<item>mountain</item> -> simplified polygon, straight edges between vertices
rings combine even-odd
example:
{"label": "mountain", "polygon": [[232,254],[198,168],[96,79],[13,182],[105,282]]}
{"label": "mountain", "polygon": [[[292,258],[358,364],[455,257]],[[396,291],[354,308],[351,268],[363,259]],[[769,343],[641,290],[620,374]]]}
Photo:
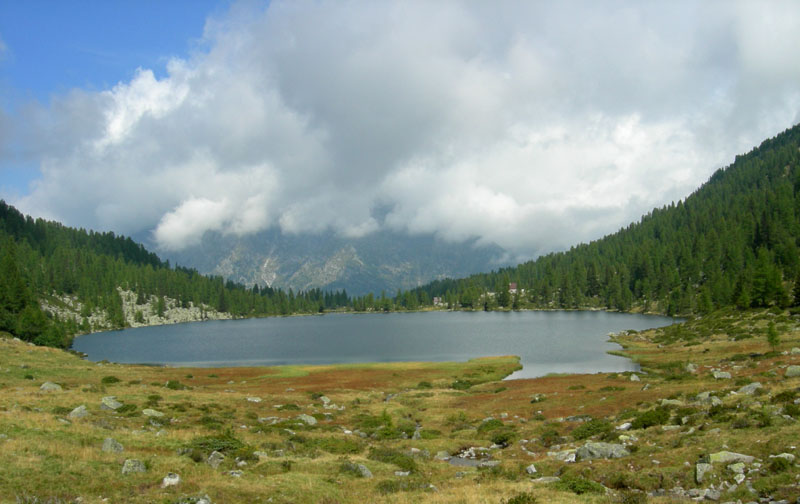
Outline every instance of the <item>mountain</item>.
{"label": "mountain", "polygon": [[[740,308],[783,306],[800,303],[800,137],[799,124],[766,141],[745,155],[737,156],[733,164],[716,172],[707,182],[684,200],[654,210],[618,232],[587,244],[580,244],[565,252],[550,254],[517,266],[458,280],[437,280],[413,292],[418,299],[444,298],[450,306],[477,307],[589,308],[652,311],[670,314],[706,313],[718,308],[732,306]],[[507,292],[509,283],[516,283],[519,290],[512,298]],[[495,290],[497,295],[486,295]]]}
{"label": "mountain", "polygon": [[255,285],[303,291],[317,288],[330,291],[346,290],[348,294],[358,296],[369,293],[394,295],[398,289],[409,290],[438,278],[463,276],[509,264],[500,261],[507,254],[497,245],[478,245],[475,240],[459,243],[444,242],[430,235],[411,236],[383,231],[360,238],[345,238],[329,232],[319,234],[293,235],[283,234],[275,229],[254,235],[239,237],[212,232],[206,233],[199,245],[177,252],[160,254],[172,263],[190,266],[206,274],[219,275],[229,280],[248,286]]}

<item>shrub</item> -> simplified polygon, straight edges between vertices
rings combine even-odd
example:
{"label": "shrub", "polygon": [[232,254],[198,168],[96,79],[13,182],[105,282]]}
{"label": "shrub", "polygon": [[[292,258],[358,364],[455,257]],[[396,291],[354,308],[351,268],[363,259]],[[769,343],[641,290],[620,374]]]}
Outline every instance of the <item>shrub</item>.
{"label": "shrub", "polygon": [[101,379],[101,383],[104,384],[108,385],[117,383],[121,381],[120,379],[114,376],[105,376]]}
{"label": "shrub", "polygon": [[493,433],[490,439],[494,444],[506,447],[512,444],[516,437],[516,433],[511,429],[503,429]]}
{"label": "shrub", "polygon": [[184,390],[188,388],[187,386],[183,384],[176,380],[170,380],[166,382],[165,387],[171,390]]}
{"label": "shrub", "polygon": [[214,451],[223,452],[221,453],[238,451],[245,446],[243,442],[238,439],[229,431],[217,436],[209,436],[197,437],[190,441],[187,447],[193,449],[209,454]]}
{"label": "shrub", "polygon": [[283,405],[282,405],[278,408],[276,408],[280,411],[298,411],[301,409],[298,405],[291,403]]}
{"label": "shrub", "polygon": [[526,492],[522,492],[512,497],[507,500],[501,498],[501,504],[537,504],[537,499],[532,493]]}
{"label": "shrub", "polygon": [[770,460],[769,470],[773,473],[779,473],[787,471],[791,468],[792,464],[787,458],[777,457]]}
{"label": "shrub", "polygon": [[553,484],[558,489],[564,491],[570,491],[576,494],[580,495],[589,493],[594,494],[601,494],[605,493],[605,487],[597,482],[580,477],[570,476],[563,476],[561,480]]}
{"label": "shrub", "polygon": [[332,454],[355,454],[359,453],[363,450],[363,446],[361,442],[355,439],[345,438],[326,437],[316,440],[314,444],[321,449]]}
{"label": "shrub", "polygon": [[378,447],[374,447],[369,450],[368,459],[395,465],[405,471],[416,472],[418,469],[417,465],[414,459],[410,456],[389,448]]}
{"label": "shrub", "polygon": [[120,407],[116,410],[116,413],[122,414],[131,413],[137,410],[137,406],[133,404],[127,403]]}
{"label": "shrub", "polygon": [[648,501],[647,494],[642,492],[636,491],[623,491],[620,497],[620,504],[646,504]]}
{"label": "shrub", "polygon": [[794,401],[797,396],[797,391],[793,390],[784,390],[774,396],[771,400],[774,403],[789,403]]}
{"label": "shrub", "polygon": [[659,407],[639,414],[632,422],[632,428],[637,429],[644,429],[653,426],[665,424],[670,418],[670,414],[667,408],[663,407]]}
{"label": "shrub", "polygon": [[52,410],[52,413],[56,415],[64,415],[69,414],[72,410],[71,408],[59,406],[55,406]]}
{"label": "shrub", "polygon": [[431,383],[427,381],[420,381],[417,386],[418,389],[430,389],[433,387]]}
{"label": "shrub", "polygon": [[348,474],[352,476],[360,478],[364,477],[364,476],[358,467],[358,465],[348,460],[344,460],[340,466],[339,471],[341,473]]}
{"label": "shrub", "polygon": [[613,426],[607,421],[600,419],[593,419],[581,425],[572,431],[571,435],[577,440],[581,440],[598,435],[604,434],[613,430]]}
{"label": "shrub", "polygon": [[540,438],[540,440],[543,446],[548,447],[558,444],[562,443],[563,439],[558,432],[554,429],[548,429],[543,432]]}
{"label": "shrub", "polygon": [[499,429],[505,427],[502,421],[498,419],[491,419],[481,423],[477,430],[478,433],[481,434],[494,430]]}
{"label": "shrub", "polygon": [[466,390],[472,387],[472,382],[465,380],[459,380],[461,379],[457,380],[451,384],[451,388],[457,390]]}

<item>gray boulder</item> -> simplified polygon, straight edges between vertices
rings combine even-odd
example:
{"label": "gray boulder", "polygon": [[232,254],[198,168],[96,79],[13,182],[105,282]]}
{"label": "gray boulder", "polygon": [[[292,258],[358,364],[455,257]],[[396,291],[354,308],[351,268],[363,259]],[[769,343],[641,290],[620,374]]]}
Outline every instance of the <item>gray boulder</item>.
{"label": "gray boulder", "polygon": [[712,374],[715,379],[731,379],[731,375],[729,372],[721,371],[714,371]]}
{"label": "gray boulder", "polygon": [[800,376],[800,365],[791,365],[786,368],[785,373],[785,377],[788,378],[796,377]]}
{"label": "gray boulder", "polygon": [[762,384],[758,382],[753,382],[749,384],[740,388],[737,392],[739,394],[743,394],[750,395],[754,394],[756,390],[762,388]]}
{"label": "gray boulder", "polygon": [[697,463],[695,467],[695,480],[697,484],[701,484],[703,481],[706,473],[713,470],[713,466],[708,463]]}
{"label": "gray boulder", "polygon": [[371,478],[374,476],[371,472],[365,465],[361,464],[356,464],[356,468],[361,477],[367,478]]}
{"label": "gray boulder", "polygon": [[72,410],[68,415],[68,418],[72,420],[86,418],[89,414],[87,409],[85,405],[80,405]]}
{"label": "gray boulder", "polygon": [[316,425],[317,424],[317,420],[313,416],[305,414],[301,414],[297,416],[297,419],[310,426]]}
{"label": "gray boulder", "polygon": [[578,448],[576,452],[576,460],[607,459],[624,457],[630,455],[630,453],[623,445],[619,444],[599,442],[588,442],[583,446]]}
{"label": "gray boulder", "polygon": [[119,453],[123,451],[125,447],[118,442],[112,438],[105,438],[102,447],[102,451],[112,453]]}
{"label": "gray boulder", "polygon": [[207,462],[211,467],[215,469],[219,467],[226,457],[221,453],[217,451],[213,451],[208,458]]}
{"label": "gray boulder", "polygon": [[526,473],[530,475],[532,475],[536,473],[537,471],[534,464],[531,464],[525,468]]}
{"label": "gray boulder", "polygon": [[122,470],[122,474],[125,475],[135,473],[146,473],[146,468],[143,462],[135,459],[126,459],[123,464]]}
{"label": "gray boulder", "polygon": [[639,376],[636,374],[634,373],[630,375],[630,381],[633,382],[639,382],[640,380]]}
{"label": "gray boulder", "polygon": [[48,381],[46,382],[45,382],[40,386],[40,390],[46,392],[51,392],[62,391],[62,387],[59,385],[55,383]]}
{"label": "gray boulder", "polygon": [[101,404],[100,408],[104,410],[109,410],[114,411],[118,409],[124,405],[121,402],[117,401],[115,396],[106,396],[101,399]]}
{"label": "gray boulder", "polygon": [[164,413],[158,411],[153,409],[147,408],[142,411],[142,412],[144,416],[157,418],[161,418],[165,416]]}
{"label": "gray boulder", "polygon": [[754,457],[738,453],[727,451],[719,451],[721,452],[714,453],[709,456],[710,463],[722,463],[729,464],[737,462],[742,462],[746,464],[753,463]]}
{"label": "gray boulder", "polygon": [[181,477],[178,474],[170,472],[163,478],[161,486],[163,488],[165,488],[178,485],[181,481]]}

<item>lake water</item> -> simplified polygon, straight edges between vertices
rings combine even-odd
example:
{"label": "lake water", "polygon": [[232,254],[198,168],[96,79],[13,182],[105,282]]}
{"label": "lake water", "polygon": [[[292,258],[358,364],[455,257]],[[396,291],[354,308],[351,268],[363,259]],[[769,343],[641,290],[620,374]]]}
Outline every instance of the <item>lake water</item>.
{"label": "lake water", "polygon": [[607,354],[608,350],[620,349],[618,345],[608,342],[608,333],[629,329],[639,330],[668,325],[676,320],[666,317],[600,312],[564,311],[525,311],[521,312],[447,312],[332,315],[216,321],[149,327],[85,335],[75,339],[73,349],[86,353],[92,361],[106,360],[123,363],[142,363],[210,367],[413,361],[462,361],[481,356],[518,355],[524,367],[511,378],[535,377],[551,373],[588,373],[637,370],[638,366],[630,360]]}

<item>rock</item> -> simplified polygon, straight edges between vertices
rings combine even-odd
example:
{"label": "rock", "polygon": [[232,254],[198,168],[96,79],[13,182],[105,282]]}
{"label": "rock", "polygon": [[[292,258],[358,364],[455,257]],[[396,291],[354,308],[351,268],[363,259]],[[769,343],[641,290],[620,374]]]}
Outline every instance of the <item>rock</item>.
{"label": "rock", "polygon": [[301,414],[296,417],[296,418],[306,424],[310,426],[312,426],[317,424],[317,419],[312,416],[305,414]]}
{"label": "rock", "polygon": [[633,382],[637,382],[641,381],[638,375],[634,373],[630,375],[630,381]]}
{"label": "rock", "polygon": [[543,484],[553,483],[556,482],[560,481],[560,477],[552,476],[548,477],[542,477],[535,479],[531,480],[532,483]]}
{"label": "rock", "polygon": [[119,453],[123,451],[125,447],[118,442],[112,438],[105,438],[102,447],[102,451],[112,453]]}
{"label": "rock", "polygon": [[155,418],[161,418],[165,416],[164,413],[158,411],[153,409],[147,408],[142,411],[143,415],[148,417]]}
{"label": "rock", "polygon": [[661,406],[672,406],[681,407],[685,404],[681,401],[676,399],[662,399],[661,402]]}
{"label": "rock", "polygon": [[770,458],[781,458],[785,459],[791,463],[795,462],[795,455],[788,453],[780,453],[782,454],[774,455],[770,455]]}
{"label": "rock", "polygon": [[756,390],[762,388],[762,384],[758,382],[753,382],[749,384],[740,388],[737,392],[739,394],[743,394],[750,395],[754,394]]}
{"label": "rock", "polygon": [[694,373],[697,371],[697,367],[695,364],[691,363],[687,363],[685,367],[686,372],[690,373]]}
{"label": "rock", "polygon": [[259,403],[263,400],[259,397],[248,397],[245,399],[249,402],[255,403]]}
{"label": "rock", "polygon": [[530,475],[532,475],[536,473],[537,471],[534,464],[531,464],[525,468],[526,473]]}
{"label": "rock", "polygon": [[215,469],[219,467],[226,457],[221,453],[217,451],[213,451],[209,456],[207,460],[208,465]]}
{"label": "rock", "polygon": [[411,439],[414,440],[421,440],[421,431],[419,427],[417,427],[414,432]]}
{"label": "rock", "polygon": [[695,480],[697,484],[701,484],[703,481],[706,473],[713,470],[713,466],[708,463],[697,463],[695,467]]}
{"label": "rock", "polygon": [[731,379],[731,375],[729,372],[719,371],[714,371],[712,374],[715,379]]}
{"label": "rock", "polygon": [[746,455],[728,451],[719,451],[721,452],[714,453],[709,456],[710,463],[727,463],[742,462],[748,464],[753,462],[754,457]]}
{"label": "rock", "polygon": [[86,418],[89,414],[88,410],[85,405],[80,405],[72,410],[67,417],[70,419],[79,419]]}
{"label": "rock", "polygon": [[395,476],[400,477],[406,477],[410,475],[410,471],[395,471],[394,474]]}
{"label": "rock", "polygon": [[359,474],[364,478],[368,478],[368,479],[373,477],[373,475],[371,472],[365,465],[361,464],[356,464],[356,468]]}
{"label": "rock", "polygon": [[118,409],[124,405],[121,402],[117,401],[115,396],[107,396],[102,398],[101,403],[101,409],[106,410],[110,410],[114,411]]}
{"label": "rock", "polygon": [[62,391],[62,387],[59,385],[55,383],[48,381],[43,383],[40,387],[40,391],[49,392],[51,392]]}
{"label": "rock", "polygon": [[600,458],[604,459],[617,458],[625,457],[631,454],[623,445],[610,443],[598,442],[587,442],[585,445],[577,449],[576,454],[576,460],[587,460]]}
{"label": "rock", "polygon": [[740,462],[736,462],[727,466],[728,470],[734,473],[735,474],[744,474],[745,467],[746,467],[744,463]]}
{"label": "rock", "polygon": [[576,461],[576,450],[574,449],[565,450],[556,452],[548,452],[547,455],[557,460],[562,461],[568,463],[572,463]]}
{"label": "rock", "polygon": [[742,483],[746,478],[747,477],[743,474],[736,474],[734,477],[734,481],[735,481],[737,485]]}
{"label": "rock", "polygon": [[793,347],[790,353],[793,355],[800,355],[800,348],[796,347]]}
{"label": "rock", "polygon": [[704,497],[705,500],[714,501],[719,501],[721,497],[721,492],[718,490],[711,488],[705,490]]}
{"label": "rock", "polygon": [[627,431],[631,429],[632,427],[632,423],[630,422],[626,422],[616,427],[616,430],[623,431]]}
{"label": "rock", "polygon": [[331,403],[331,399],[326,396],[322,395],[324,396],[320,396],[319,399],[323,404],[323,405],[327,405]]}
{"label": "rock", "polygon": [[450,459],[451,457],[449,453],[445,451],[438,451],[434,458],[437,460],[446,461]]}
{"label": "rock", "polygon": [[229,472],[229,475],[236,478],[240,478],[244,475],[243,471],[239,470],[233,470]]}
{"label": "rock", "polygon": [[161,488],[165,488],[178,485],[182,481],[179,475],[175,473],[170,472],[164,477],[162,481]]}
{"label": "rock", "polygon": [[791,365],[786,368],[784,377],[788,378],[796,377],[800,376],[800,365]]}
{"label": "rock", "polygon": [[123,464],[122,470],[122,474],[125,475],[133,473],[145,473],[146,469],[145,465],[141,461],[134,459],[126,459]]}

